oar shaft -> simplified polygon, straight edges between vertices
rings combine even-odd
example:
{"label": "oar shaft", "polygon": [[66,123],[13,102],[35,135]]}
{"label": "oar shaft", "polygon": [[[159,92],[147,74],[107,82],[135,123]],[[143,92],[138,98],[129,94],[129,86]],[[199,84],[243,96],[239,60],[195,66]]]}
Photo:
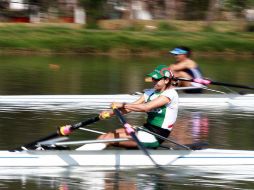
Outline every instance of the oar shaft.
{"label": "oar shaft", "polygon": [[[59,137],[59,135],[56,131],[55,133],[53,133],[45,137],[41,138],[37,140],[24,145],[21,147],[24,147],[28,149],[36,145],[38,142],[45,141],[58,137]],[[18,149],[14,149],[16,150],[20,150],[23,148],[16,148]]]}
{"label": "oar shaft", "polygon": [[205,85],[209,85],[210,84],[214,85],[218,85],[230,87],[241,88],[254,90],[254,87],[250,86],[242,85],[238,84],[234,84],[221,82],[214,81],[206,79],[196,78],[198,79],[182,78],[175,78],[175,80],[184,81],[193,82]]}
{"label": "oar shaft", "polygon": [[[37,144],[39,143],[37,142],[45,141],[61,136],[62,136],[59,131],[58,129],[58,131],[51,134],[45,137],[39,139],[30,143],[24,145],[21,147],[24,147],[28,149],[33,147]],[[90,118],[90,119],[71,125],[70,130],[71,131],[73,131],[83,126],[87,126],[88,125],[96,122],[100,120],[100,118],[101,117],[97,116],[93,118]],[[18,149],[14,149],[17,150],[22,150],[22,148],[16,148]]]}
{"label": "oar shaft", "polygon": [[87,126],[88,125],[96,122],[100,120],[99,116],[94,117],[96,118],[91,118],[85,121],[80,122],[72,125],[71,128],[72,131],[77,129],[83,126]]}
{"label": "oar shaft", "polygon": [[152,161],[155,166],[159,167],[159,166],[150,155],[150,154],[144,146],[137,137],[134,130],[131,126],[131,125],[127,123],[125,119],[117,108],[113,108],[113,110],[115,114],[119,119],[121,123],[122,123],[125,128],[127,132],[133,139],[137,144],[138,148],[143,151],[146,156]]}
{"label": "oar shaft", "polygon": [[234,84],[225,83],[221,82],[211,81],[211,84],[216,85],[220,85],[230,87],[241,88],[245,89],[249,89],[254,90],[254,87],[252,87],[244,85]]}
{"label": "oar shaft", "polygon": [[148,130],[141,127],[138,127],[138,129],[139,129],[146,132],[151,134],[163,140],[168,141],[174,144],[178,145],[178,146],[188,150],[192,150],[190,148],[184,145],[178,143],[170,139],[164,137],[160,135]]}

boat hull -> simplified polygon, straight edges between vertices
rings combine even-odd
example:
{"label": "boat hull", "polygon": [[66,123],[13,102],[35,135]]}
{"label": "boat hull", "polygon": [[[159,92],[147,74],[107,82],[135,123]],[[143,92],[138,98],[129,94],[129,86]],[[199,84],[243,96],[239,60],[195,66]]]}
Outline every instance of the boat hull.
{"label": "boat hull", "polygon": [[[0,167],[46,167],[85,166],[89,167],[94,166],[127,167],[144,166],[154,166],[150,159],[139,150],[114,150],[92,151],[24,151],[18,152],[4,151],[0,151]],[[245,151],[210,149],[206,149],[204,150],[198,150],[194,151],[190,150],[155,150],[149,151],[154,160],[160,165],[165,166],[237,166],[250,165],[254,166],[254,151]]]}
{"label": "boat hull", "polygon": [[[141,95],[117,94],[112,95],[28,95],[6,96],[0,96],[0,104],[3,109],[24,109],[57,110],[61,110],[82,109],[86,106],[86,109],[101,109],[108,108],[112,102],[132,102],[138,99]],[[243,95],[231,94],[197,94],[193,95],[179,94],[179,106],[184,107],[190,107],[197,106],[201,109],[210,106],[221,108],[236,107],[240,109],[247,109],[254,110],[254,94]]]}

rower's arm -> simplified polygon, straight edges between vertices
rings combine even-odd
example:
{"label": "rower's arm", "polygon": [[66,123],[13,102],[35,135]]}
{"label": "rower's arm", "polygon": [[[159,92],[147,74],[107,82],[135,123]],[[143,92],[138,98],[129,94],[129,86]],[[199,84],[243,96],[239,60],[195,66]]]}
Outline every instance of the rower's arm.
{"label": "rower's arm", "polygon": [[197,63],[190,59],[188,59],[184,61],[179,63],[170,65],[170,66],[169,68],[173,71],[180,71],[185,69],[189,69],[197,67]]}
{"label": "rower's arm", "polygon": [[147,112],[151,111],[151,110],[162,106],[166,104],[170,103],[171,99],[165,96],[160,96],[158,97],[153,100],[146,103],[142,103],[144,102],[137,104],[126,104],[125,103],[124,108],[131,111],[142,112]]}
{"label": "rower's arm", "polygon": [[173,72],[176,71],[180,71],[185,69],[188,68],[185,62],[183,63],[174,64],[170,65],[169,69],[170,68]]}
{"label": "rower's arm", "polygon": [[[125,107],[126,103],[124,102],[113,102],[111,105],[111,107],[115,107],[119,109],[122,114],[125,114],[130,112],[133,111],[126,108]],[[100,116],[103,120],[105,114],[107,116],[109,115],[110,117],[114,115],[114,114],[113,110],[108,110],[106,111],[102,111],[100,114]],[[135,104],[140,104],[144,102],[145,102],[145,98],[143,94],[141,97],[132,103],[130,104],[137,105]]]}

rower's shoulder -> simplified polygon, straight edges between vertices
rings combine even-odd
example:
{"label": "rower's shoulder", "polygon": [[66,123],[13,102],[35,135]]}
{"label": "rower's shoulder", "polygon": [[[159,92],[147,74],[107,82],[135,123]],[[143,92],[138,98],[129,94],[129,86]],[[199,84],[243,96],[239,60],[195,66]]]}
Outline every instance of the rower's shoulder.
{"label": "rower's shoulder", "polygon": [[186,59],[188,60],[185,60],[186,67],[187,66],[190,68],[194,68],[198,66],[198,65],[195,61],[191,59]]}
{"label": "rower's shoulder", "polygon": [[161,94],[169,94],[174,96],[178,96],[178,94],[174,87],[172,87],[167,89]]}

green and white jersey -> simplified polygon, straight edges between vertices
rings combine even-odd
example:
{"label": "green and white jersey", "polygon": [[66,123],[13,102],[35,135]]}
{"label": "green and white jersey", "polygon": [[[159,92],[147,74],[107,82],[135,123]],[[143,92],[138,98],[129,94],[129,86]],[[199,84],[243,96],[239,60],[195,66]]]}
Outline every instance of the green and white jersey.
{"label": "green and white jersey", "polygon": [[178,93],[174,90],[176,89],[170,88],[172,89],[168,89],[161,93],[162,92],[157,92],[153,89],[146,90],[144,93],[145,98],[145,102],[148,102],[158,97],[159,96],[164,96],[168,97],[171,101],[167,104],[161,107],[154,109],[147,113],[148,114],[147,123],[148,123],[155,126],[170,130],[171,132],[172,126],[176,120],[178,112]]}

